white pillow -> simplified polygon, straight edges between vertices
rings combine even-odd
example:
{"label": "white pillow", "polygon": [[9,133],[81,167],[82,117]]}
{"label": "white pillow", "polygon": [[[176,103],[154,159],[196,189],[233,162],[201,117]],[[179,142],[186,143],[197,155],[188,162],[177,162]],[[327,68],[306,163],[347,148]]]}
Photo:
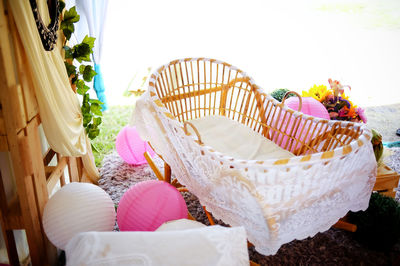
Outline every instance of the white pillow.
{"label": "white pillow", "polygon": [[[287,151],[243,124],[232,120],[224,116],[214,115],[191,120],[189,121],[196,127],[200,134],[202,140],[204,144],[211,147],[217,151],[236,159],[253,160],[262,160],[288,158],[295,156],[291,152]],[[194,134],[194,132],[189,125],[188,127],[187,127],[190,133]]]}
{"label": "white pillow", "polygon": [[72,238],[65,248],[67,265],[82,265],[91,266],[114,265],[120,266],[129,265],[183,265],[249,265],[249,259],[247,245],[246,233],[244,227],[234,227],[230,228],[219,226],[209,226],[204,228],[175,231],[155,232],[87,232],[78,234]]}

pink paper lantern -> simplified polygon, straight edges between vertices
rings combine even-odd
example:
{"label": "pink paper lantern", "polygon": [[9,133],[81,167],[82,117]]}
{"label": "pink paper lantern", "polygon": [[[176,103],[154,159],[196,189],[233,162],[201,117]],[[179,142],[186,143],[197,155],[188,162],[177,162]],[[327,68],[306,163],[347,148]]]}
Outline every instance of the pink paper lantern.
{"label": "pink paper lantern", "polygon": [[[287,144],[289,138],[280,134],[275,134],[273,140],[283,148],[287,148],[291,147],[289,151],[294,152],[301,147],[301,143],[302,142],[308,143],[311,139],[311,136],[306,134],[308,126],[311,126],[311,122],[305,122],[309,124],[304,124],[304,120],[284,119],[283,121],[283,116],[279,119],[282,119],[282,129],[285,130],[286,134],[290,134],[293,126],[298,130],[295,134],[296,139],[299,139],[301,142],[300,142],[296,141],[292,143]],[[317,100],[311,97],[302,97],[302,105],[301,112],[308,115],[325,119],[330,120],[329,114],[324,105]],[[289,97],[285,102],[286,105],[293,110],[298,111],[299,103],[299,99],[296,97]]]}
{"label": "pink paper lantern", "polygon": [[[330,117],[328,112],[322,103],[321,103],[317,100],[311,97],[302,97],[302,105],[301,112],[305,114],[325,119],[330,120]],[[299,103],[299,99],[296,97],[289,97],[285,102],[286,105],[290,108],[297,111],[298,109]]]}
{"label": "pink paper lantern", "polygon": [[116,149],[118,153],[124,161],[130,164],[137,165],[145,164],[147,162],[143,154],[147,151],[153,157],[155,153],[151,148],[147,142],[142,140],[139,135],[135,127],[125,126],[118,134],[116,140]]}
{"label": "pink paper lantern", "polygon": [[164,181],[152,180],[151,180],[138,183],[125,192],[120,201],[117,211],[117,219],[118,225],[121,231],[154,231],[164,223],[169,221],[186,218],[188,217],[188,211],[185,201],[180,193],[175,187]]}

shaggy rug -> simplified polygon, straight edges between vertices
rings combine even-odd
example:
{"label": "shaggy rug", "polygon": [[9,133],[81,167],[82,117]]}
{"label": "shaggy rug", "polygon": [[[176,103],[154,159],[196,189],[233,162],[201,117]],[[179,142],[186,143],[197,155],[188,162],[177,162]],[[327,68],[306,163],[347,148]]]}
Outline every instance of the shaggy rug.
{"label": "shaggy rug", "polygon": [[[397,243],[389,252],[382,252],[369,249],[356,241],[353,237],[352,233],[332,228],[327,231],[308,238],[303,240],[296,240],[282,246],[276,255],[270,256],[264,256],[256,252],[253,248],[249,248],[250,259],[262,265],[307,265],[312,264],[335,265],[400,265],[400,243]],[[136,166],[132,166],[126,163],[114,152],[104,158],[102,167],[100,170],[101,178],[98,184],[109,194],[116,205],[125,191],[130,187],[138,182],[151,179],[157,179],[148,165]],[[199,202],[195,196],[185,191],[183,195],[187,204],[189,212],[199,221],[209,226],[207,218]],[[386,163],[399,173],[400,171],[400,149],[393,149],[392,155],[386,159]],[[163,164],[161,159],[156,158],[155,162],[162,170]],[[223,224],[220,220],[218,224]]]}

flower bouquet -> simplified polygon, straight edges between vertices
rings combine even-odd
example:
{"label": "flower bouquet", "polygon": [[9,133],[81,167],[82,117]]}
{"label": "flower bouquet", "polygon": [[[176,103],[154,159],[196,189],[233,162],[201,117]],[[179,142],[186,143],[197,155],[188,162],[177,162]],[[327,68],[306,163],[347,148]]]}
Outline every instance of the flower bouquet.
{"label": "flower bouquet", "polygon": [[[324,85],[315,85],[309,89],[309,91],[302,91],[302,97],[312,97],[322,103],[327,110],[329,114],[331,120],[340,120],[356,122],[361,122],[366,123],[367,119],[363,108],[355,106],[349,98],[349,97],[344,94],[344,88],[347,87],[351,90],[351,87],[347,85],[342,85],[339,81],[328,79],[331,88],[329,89]],[[371,142],[372,143],[377,163],[382,156],[383,152],[382,137],[377,131],[373,130],[372,131],[373,136]]]}
{"label": "flower bouquet", "polygon": [[366,123],[367,119],[364,112],[364,109],[353,104],[349,99],[349,97],[344,94],[344,88],[347,87],[351,90],[351,87],[347,85],[342,85],[339,81],[328,79],[331,88],[329,89],[324,85],[315,85],[309,89],[309,91],[302,91],[302,97],[311,97],[317,100],[323,104],[327,110],[332,120],[342,120],[356,122],[362,122]]}

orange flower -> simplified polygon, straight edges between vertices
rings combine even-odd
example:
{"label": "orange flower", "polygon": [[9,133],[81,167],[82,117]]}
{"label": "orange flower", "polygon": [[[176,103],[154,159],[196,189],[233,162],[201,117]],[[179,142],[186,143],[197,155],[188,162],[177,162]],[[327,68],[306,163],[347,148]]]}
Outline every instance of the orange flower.
{"label": "orange flower", "polygon": [[347,116],[352,118],[356,117],[357,113],[356,114],[356,109],[353,107],[351,107],[348,111]]}

